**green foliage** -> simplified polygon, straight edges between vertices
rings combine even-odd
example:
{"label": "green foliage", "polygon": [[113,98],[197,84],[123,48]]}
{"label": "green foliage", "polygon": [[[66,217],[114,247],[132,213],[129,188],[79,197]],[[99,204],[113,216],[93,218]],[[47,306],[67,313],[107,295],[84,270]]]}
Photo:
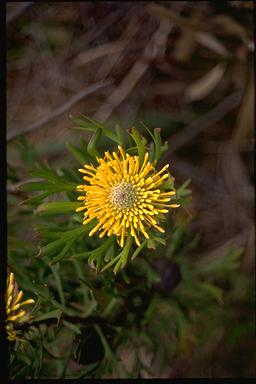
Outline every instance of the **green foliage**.
{"label": "green foliage", "polygon": [[[72,213],[75,214],[75,209],[79,207],[80,203],[75,201],[75,190],[77,183],[71,182],[72,175],[68,175],[67,181],[62,172],[58,172],[45,164],[39,166],[30,172],[31,176],[42,179],[42,181],[28,181],[20,185],[19,189],[23,192],[44,192],[24,200],[24,204],[31,205],[36,205],[53,194],[61,192],[66,192],[66,196],[70,201],[49,202],[38,205],[34,213],[43,217]],[[88,258],[89,265],[95,267],[97,271],[104,271],[112,266],[115,274],[120,268],[124,268],[130,259],[134,259],[145,245],[150,248],[154,248],[154,244],[158,241],[158,237],[151,233],[150,239],[146,240],[142,247],[138,250],[134,248],[132,240],[129,237],[123,250],[116,251],[112,246],[112,239],[110,242],[102,240],[94,250],[90,253],[85,247],[85,251],[80,253]],[[80,149],[71,144],[66,145],[76,160],[83,163],[100,155],[98,149],[102,134],[108,137],[115,143],[121,143],[113,132],[94,119],[82,115],[82,119],[74,119],[74,122],[82,129],[94,132],[87,145],[84,141],[81,141],[82,148]],[[61,235],[61,238],[55,240],[40,249],[41,255],[50,255],[54,257],[51,262],[55,263],[63,258],[67,259],[73,257],[72,251],[76,255],[75,246],[76,237],[72,237],[67,239]],[[147,140],[141,135],[137,129],[133,127],[128,133],[136,145],[136,152],[139,156],[140,165],[142,165],[146,151],[149,150],[147,146]],[[146,128],[152,137],[155,146],[150,148],[150,155],[155,165],[162,154],[167,148],[166,143],[163,146],[160,135],[160,129],[155,129],[153,134]],[[173,177],[169,175],[169,179],[164,184],[164,188],[166,188],[174,190]],[[188,190],[185,190],[187,184],[182,186],[179,192],[181,198],[184,197],[184,190],[188,195]],[[179,203],[183,201],[182,199],[173,199],[173,203]],[[131,153],[135,148],[131,147],[126,150]],[[127,141],[124,134],[122,140]],[[81,233],[84,229],[80,229]],[[75,229],[74,234],[77,233]]]}
{"label": "green foliage", "polygon": [[[144,368],[151,372],[141,357],[142,348],[151,354],[153,359],[157,360],[160,367],[178,356],[188,356],[199,346],[205,343],[220,325],[228,328],[230,320],[225,305],[233,305],[228,296],[234,288],[242,250],[230,246],[222,254],[203,262],[194,260],[192,256],[196,251],[200,238],[191,234],[187,221],[177,222],[174,214],[168,217],[166,237],[151,231],[149,239],[145,239],[139,247],[135,247],[131,237],[127,238],[124,248],[120,248],[113,235],[106,240],[88,236],[94,222],[82,226],[81,214],[74,211],[79,205],[76,201],[77,169],[56,170],[45,164],[38,165],[28,173],[35,181],[20,182],[13,166],[9,166],[9,181],[20,183],[21,204],[10,203],[8,265],[15,274],[18,283],[27,295],[34,298],[36,302],[29,321],[15,326],[22,332],[22,339],[10,344],[10,377],[31,379],[46,378],[101,378],[116,375],[123,378],[138,378]],[[92,162],[94,156],[101,152],[99,147],[102,137],[106,136],[116,144],[129,143],[129,134],[136,146],[127,148],[128,153],[138,153],[141,160],[148,149],[152,161],[158,162],[167,146],[162,142],[159,128],[149,133],[154,143],[150,143],[134,128],[125,134],[115,133],[95,120],[84,116],[74,120],[80,129],[91,131],[93,135],[88,144],[82,139],[80,148],[68,143],[68,150],[80,164]],[[190,179],[177,188],[177,202],[184,206],[189,204],[191,191],[188,187]],[[120,354],[122,348],[130,348],[134,361],[132,369],[128,368]],[[234,324],[227,337],[233,341],[245,334],[244,328]],[[26,243],[22,237],[29,226],[33,232],[32,241]],[[172,176],[164,183],[167,188],[173,189],[174,181]],[[23,158],[25,168],[27,159]],[[13,209],[16,215],[10,215]]]}
{"label": "green foliage", "polygon": [[[91,142],[91,145],[96,145],[99,138],[99,130],[101,130],[104,136],[107,137],[116,143],[121,145],[123,143],[122,142],[118,136],[118,135],[114,134],[112,131],[102,124],[94,119],[90,118],[87,116],[81,114],[81,118],[73,118],[74,123],[78,124],[74,128],[81,130],[94,132],[94,134],[93,138]],[[94,140],[96,140],[95,144],[94,144]],[[95,136],[96,132],[98,134]]]}

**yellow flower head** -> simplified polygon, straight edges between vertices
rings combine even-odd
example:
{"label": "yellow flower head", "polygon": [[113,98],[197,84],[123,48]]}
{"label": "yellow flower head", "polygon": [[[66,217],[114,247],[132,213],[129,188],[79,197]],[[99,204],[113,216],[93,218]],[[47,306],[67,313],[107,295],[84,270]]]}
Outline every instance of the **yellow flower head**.
{"label": "yellow flower head", "polygon": [[83,178],[88,184],[77,186],[77,190],[85,193],[77,199],[83,201],[83,205],[75,210],[78,212],[85,209],[83,224],[87,224],[94,219],[98,220],[96,226],[90,231],[89,236],[91,236],[101,229],[99,237],[117,235],[120,246],[124,247],[125,237],[129,235],[133,236],[137,245],[141,244],[139,239],[140,235],[149,238],[148,230],[152,227],[161,232],[165,232],[163,228],[159,226],[159,222],[163,217],[162,213],[167,213],[169,207],[175,208],[179,206],[178,204],[167,204],[175,194],[175,191],[163,191],[163,183],[168,177],[167,169],[169,165],[164,166],[159,172],[156,172],[153,165],[148,161],[149,157],[148,153],[145,154],[141,167],[139,161],[139,156],[132,156],[124,152],[123,148],[119,146],[119,154],[114,151],[112,155],[106,151],[104,158],[97,158],[99,165],[96,169],[93,165],[86,165],[78,171],[84,174]]}
{"label": "yellow flower head", "polygon": [[11,272],[7,280],[6,304],[6,315],[7,313],[6,326],[7,336],[10,341],[17,339],[17,331],[15,331],[13,326],[15,322],[23,322],[28,320],[28,316],[25,310],[20,308],[25,305],[34,303],[34,299],[29,299],[21,302],[23,295],[23,291],[18,291],[17,283],[15,281],[13,272],[12,274]]}

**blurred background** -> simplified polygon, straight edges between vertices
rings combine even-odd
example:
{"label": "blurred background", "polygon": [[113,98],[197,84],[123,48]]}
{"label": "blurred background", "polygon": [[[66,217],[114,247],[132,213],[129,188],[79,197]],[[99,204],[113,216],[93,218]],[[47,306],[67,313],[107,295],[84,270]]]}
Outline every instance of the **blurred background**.
{"label": "blurred background", "polygon": [[[192,200],[187,212],[183,212],[184,220],[190,219],[189,229],[201,239],[194,258],[216,258],[230,243],[244,249],[240,271],[254,282],[255,229],[254,224],[254,103],[254,83],[253,56],[254,52],[253,19],[253,1],[201,1],[129,2],[125,1],[87,2],[7,2],[7,145],[8,167],[19,169],[21,179],[27,175],[20,162],[20,147],[24,158],[29,155],[33,159],[33,148],[37,151],[39,157],[48,161],[54,166],[64,166],[70,163],[65,142],[78,143],[82,133],[74,130],[71,118],[82,113],[103,122],[110,128],[119,125],[123,130],[135,126],[147,136],[141,122],[150,128],[161,128],[162,137],[168,142],[168,150],[161,161],[170,164],[177,186],[191,178]],[[244,332],[238,343],[227,344],[219,332],[205,356],[192,355],[189,361],[180,360],[169,369],[168,377],[223,376],[255,375],[251,353],[253,348],[251,336]],[[253,319],[253,308],[239,299],[242,287],[238,287],[235,319]],[[14,178],[12,183],[8,183],[8,192],[15,195],[18,182]]]}

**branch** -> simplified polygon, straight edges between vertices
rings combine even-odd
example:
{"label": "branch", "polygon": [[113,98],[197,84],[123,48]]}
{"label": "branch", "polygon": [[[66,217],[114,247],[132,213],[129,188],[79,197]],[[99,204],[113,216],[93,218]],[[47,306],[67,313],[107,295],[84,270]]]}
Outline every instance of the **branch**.
{"label": "branch", "polygon": [[19,131],[14,131],[10,133],[7,137],[7,142],[8,142],[23,134],[25,134],[33,131],[41,127],[49,122],[54,119],[58,117],[66,111],[72,106],[79,101],[85,97],[99,90],[100,89],[104,88],[113,83],[109,79],[108,81],[96,83],[81,91],[77,94],[71,97],[62,105],[44,117],[40,120],[24,128],[23,130]]}
{"label": "branch", "polygon": [[181,131],[169,139],[169,153],[172,153],[185,144],[191,140],[199,134],[211,126],[219,121],[227,114],[233,109],[237,107],[240,103],[242,99],[242,94],[240,91],[231,94],[223,100],[223,101],[210,111],[205,114],[194,120],[186,127]]}
{"label": "branch", "polygon": [[17,3],[13,10],[8,13],[6,17],[6,25],[7,25],[13,20],[16,18],[31,5],[34,3],[32,2],[21,2],[18,6]]}
{"label": "branch", "polygon": [[105,122],[109,118],[113,112],[125,99],[132,91],[150,66],[153,59],[154,59],[160,54],[164,52],[167,43],[167,39],[172,27],[170,23],[165,21],[161,21],[159,26],[144,49],[142,57],[134,64],[126,76],[122,81],[116,88],[110,96],[108,100],[103,104],[94,116],[95,119]]}

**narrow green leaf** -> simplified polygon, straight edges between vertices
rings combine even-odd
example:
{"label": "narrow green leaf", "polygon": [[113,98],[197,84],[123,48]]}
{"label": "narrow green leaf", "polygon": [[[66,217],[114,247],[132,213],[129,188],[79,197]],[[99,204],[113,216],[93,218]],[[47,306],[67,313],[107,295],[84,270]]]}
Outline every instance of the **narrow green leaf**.
{"label": "narrow green leaf", "polygon": [[62,312],[60,309],[56,309],[56,310],[51,311],[38,316],[35,318],[34,318],[33,322],[40,322],[48,319],[55,318],[56,318],[58,322],[61,316]]}
{"label": "narrow green leaf", "polygon": [[189,191],[190,194],[191,190],[188,190],[187,187],[190,183],[191,181],[191,179],[189,179],[185,181],[177,190],[177,195],[181,197],[185,196],[188,194],[185,192]]}
{"label": "narrow green leaf", "polygon": [[136,144],[139,157],[140,166],[142,165],[146,151],[146,146],[147,142],[145,138],[137,131],[135,127],[132,127],[131,129],[130,136],[132,137]]}
{"label": "narrow green leaf", "polygon": [[224,302],[223,301],[223,294],[222,289],[209,283],[205,282],[203,282],[199,283],[199,285],[202,290],[206,292],[210,295],[216,300],[220,303]]}
{"label": "narrow green leaf", "polygon": [[170,175],[169,173],[168,178],[161,186],[161,190],[165,190],[167,189],[174,190],[174,177],[170,176]]}
{"label": "narrow green leaf", "polygon": [[59,266],[53,266],[49,265],[50,268],[54,276],[56,283],[57,288],[59,295],[60,301],[63,307],[65,308],[65,299],[62,284],[60,275],[59,270]]}
{"label": "narrow green leaf", "polygon": [[87,251],[75,254],[72,255],[71,259],[82,258],[80,259],[91,257],[89,258],[99,257],[99,255],[104,253],[112,244],[114,240],[114,236],[110,237],[106,240],[104,241],[102,245],[95,249],[90,251]]}
{"label": "narrow green leaf", "polygon": [[51,192],[46,192],[41,194],[40,194],[27,199],[21,202],[21,204],[29,204],[33,205],[38,203],[40,202],[51,194]]}
{"label": "narrow green leaf", "polygon": [[72,239],[68,241],[61,252],[49,262],[49,265],[53,265],[60,261],[61,260],[65,257],[72,246],[74,242],[77,239]]}
{"label": "narrow green leaf", "polygon": [[25,363],[25,364],[30,366],[32,363],[31,359],[26,355],[20,352],[13,350],[12,353],[14,355],[24,363]]}
{"label": "narrow green leaf", "polygon": [[95,132],[91,138],[87,146],[87,150],[89,155],[93,157],[99,156],[99,151],[98,153],[97,149],[96,149],[101,137],[102,130],[101,128],[97,128]]}
{"label": "narrow green leaf", "polygon": [[25,365],[23,366],[15,372],[15,373],[12,377],[11,375],[11,379],[24,379],[25,375],[26,376],[28,368],[28,365]]}
{"label": "narrow green leaf", "polygon": [[137,260],[136,258],[136,267],[140,269],[142,271],[147,275],[148,286],[149,288],[152,284],[160,281],[160,277],[159,275],[152,267],[147,261],[142,258],[138,258]]}
{"label": "narrow green leaf", "polygon": [[161,134],[161,128],[155,128],[154,131],[154,135],[153,135],[148,127],[142,122],[140,122],[147,131],[151,137],[154,143],[155,150],[154,151],[154,159],[156,162],[156,164],[159,160],[162,154],[167,148],[166,149],[166,144],[164,145],[162,145]]}
{"label": "narrow green leaf", "polygon": [[104,348],[106,357],[111,360],[116,361],[117,359],[116,355],[114,353],[108,343],[101,329],[97,323],[95,326],[94,326],[100,338]]}
{"label": "narrow green leaf", "polygon": [[132,243],[133,240],[131,236],[128,236],[124,247],[122,251],[113,259],[103,267],[103,269],[99,272],[103,272],[104,271],[114,264],[116,264],[113,271],[116,274],[120,268],[122,268],[127,264],[129,253]]}
{"label": "narrow green leaf", "polygon": [[120,145],[125,146],[126,136],[125,138],[124,130],[117,124],[116,123],[115,130],[116,132],[120,142]]}
{"label": "narrow green leaf", "polygon": [[134,252],[131,257],[131,260],[134,260],[142,250],[145,246],[147,244],[147,240],[145,240]]}
{"label": "narrow green leaf", "polygon": [[[55,232],[55,236],[60,238],[54,241],[49,243],[41,248],[38,256],[42,255],[45,256],[53,254],[59,251],[62,246],[63,248],[67,241],[75,241],[79,236],[85,232],[86,226],[81,226],[77,228],[70,231],[62,232]],[[65,252],[68,251],[66,247]],[[60,257],[60,254],[57,256]]]}
{"label": "narrow green leaf", "polygon": [[162,154],[162,145],[161,134],[161,129],[159,128],[155,128],[154,130],[154,134],[155,152],[155,158],[156,162],[158,162]]}
{"label": "narrow green leaf", "polygon": [[90,223],[86,225],[82,225],[71,230],[65,231],[55,231],[41,230],[40,232],[44,237],[51,238],[62,238],[66,241],[75,237],[77,237],[79,236],[87,230],[91,229],[91,223]]}
{"label": "narrow green leaf", "polygon": [[35,213],[40,214],[46,215],[59,214],[63,214],[71,212],[75,213],[76,208],[77,208],[82,205],[81,204],[80,202],[71,202],[66,201],[62,202],[54,202],[44,203],[38,206],[35,212]]}
{"label": "narrow green leaf", "polygon": [[104,272],[105,270],[109,268],[117,262],[120,258],[121,253],[119,254],[113,259],[103,267],[100,271],[100,272]]}
{"label": "narrow green leaf", "polygon": [[45,246],[44,246],[41,248],[38,256],[43,255],[41,256],[51,255],[53,253],[58,252],[56,251],[60,249],[60,247],[64,245],[66,240],[63,238],[56,240],[52,242],[51,242]]}
{"label": "narrow green leaf", "polygon": [[38,177],[43,178],[53,183],[57,183],[62,182],[62,181],[61,177],[57,174],[55,170],[52,169],[45,166],[45,168],[41,168],[44,166],[41,166],[36,169],[29,172],[30,175],[34,177]]}
{"label": "narrow green leaf", "polygon": [[75,128],[88,131],[95,131],[98,129],[96,128],[101,128],[104,135],[105,136],[109,138],[113,141],[119,144],[121,144],[119,137],[112,132],[112,131],[96,120],[87,116],[81,114],[81,116],[83,119],[74,118],[73,120],[77,125],[78,123],[78,127]]}
{"label": "narrow green leaf", "polygon": [[70,143],[67,143],[66,145],[68,149],[72,154],[76,160],[77,160],[82,164],[84,164],[88,162],[88,157],[80,150],[77,147]]}
{"label": "narrow green leaf", "polygon": [[171,200],[167,203],[170,204],[181,204],[182,199],[175,198],[171,198]]}
{"label": "narrow green leaf", "polygon": [[19,181],[19,178],[17,174],[17,170],[8,163],[8,160],[7,163],[7,179],[11,180],[14,184],[15,183]]}
{"label": "narrow green leaf", "polygon": [[30,182],[22,184],[19,188],[20,190],[24,192],[39,191],[57,192],[66,191],[71,191],[75,189],[77,185],[73,183],[68,183],[64,184],[64,183],[53,184],[42,182]]}
{"label": "narrow green leaf", "polygon": [[214,259],[206,261],[202,260],[200,261],[196,267],[196,271],[199,273],[204,274],[214,274],[223,275],[222,276],[229,273],[230,271],[234,271],[238,269],[240,264],[240,258],[243,252],[243,251],[242,247],[237,249],[230,246],[230,248],[226,250],[226,254],[219,255],[214,258]]}
{"label": "narrow green leaf", "polygon": [[74,325],[75,324],[68,322],[70,321],[63,320],[63,325],[64,325],[73,331],[74,331],[75,334],[81,334],[81,331],[78,326]]}

